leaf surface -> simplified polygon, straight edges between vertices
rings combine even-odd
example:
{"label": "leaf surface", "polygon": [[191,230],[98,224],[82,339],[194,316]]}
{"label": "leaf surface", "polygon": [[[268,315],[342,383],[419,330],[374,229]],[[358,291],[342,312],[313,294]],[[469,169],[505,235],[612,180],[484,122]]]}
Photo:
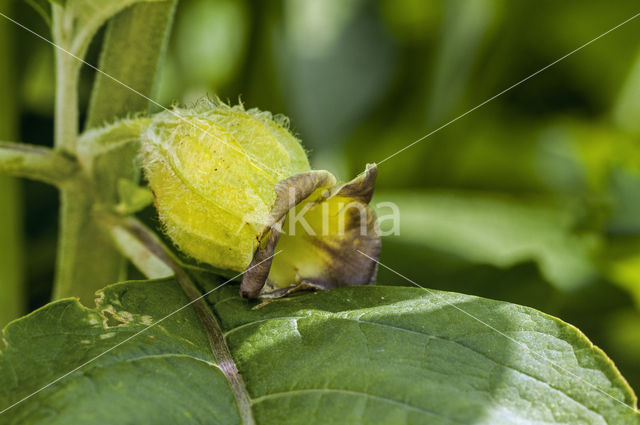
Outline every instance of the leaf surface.
{"label": "leaf surface", "polygon": [[[251,398],[257,424],[567,424],[640,424],[640,416],[630,406],[635,406],[635,396],[608,358],[576,329],[555,318],[521,306],[459,294],[402,287],[351,287],[281,299],[259,307],[237,296],[237,287],[225,286],[207,297],[218,319]],[[108,287],[99,295],[96,309],[86,309],[73,299],[56,301],[6,327],[0,357],[0,410],[5,408],[152,324],[157,324],[2,414],[1,424],[203,423],[236,424],[241,422],[233,394],[212,355],[196,314],[188,307],[160,322],[163,317],[188,303],[174,280],[127,282]]]}

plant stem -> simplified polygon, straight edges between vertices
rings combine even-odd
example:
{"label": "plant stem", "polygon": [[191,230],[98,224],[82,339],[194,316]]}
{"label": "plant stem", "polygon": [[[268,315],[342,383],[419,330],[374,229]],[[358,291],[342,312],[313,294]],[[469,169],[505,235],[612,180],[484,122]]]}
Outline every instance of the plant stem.
{"label": "plant stem", "polygon": [[219,324],[214,316],[205,299],[187,273],[175,260],[170,251],[155,234],[137,219],[114,216],[105,216],[105,223],[108,227],[121,229],[126,231],[134,238],[138,240],[145,249],[141,256],[152,254],[172,270],[176,280],[191,302],[207,334],[212,352],[218,365],[228,381],[236,400],[244,425],[255,425],[250,399],[242,378],[236,366],[225,340]]}
{"label": "plant stem", "polygon": [[76,151],[76,142],[78,130],[78,125],[77,85],[79,74],[79,67],[76,59],[63,52],[58,51],[56,58],[56,94],[54,139],[56,148],[73,155]]}
{"label": "plant stem", "polygon": [[[109,236],[98,223],[95,216],[96,204],[108,205],[117,203],[117,197],[113,190],[119,178],[133,179],[137,174],[134,164],[135,152],[122,152],[111,164],[107,174],[92,187],[87,181],[81,179],[61,189],[61,203],[60,232],[54,298],[77,296],[86,304],[92,300],[94,292],[106,285],[125,278],[125,258],[114,248]],[[154,3],[144,3],[124,10],[111,20],[100,61],[100,68],[145,96],[150,96],[156,71],[168,33],[176,1]],[[64,51],[56,48],[56,83],[55,148],[74,155],[78,152],[78,80],[81,62]],[[101,74],[97,73],[88,122],[89,127],[113,121],[133,113],[146,110],[148,103],[146,99],[138,94],[114,82]],[[56,43],[67,50],[71,43],[71,31],[74,23],[68,21],[63,7],[55,4],[51,6],[53,11],[53,33]]]}
{"label": "plant stem", "polygon": [[94,211],[94,200],[90,193],[92,189],[86,181],[79,179],[72,184],[62,189],[61,194],[60,229],[56,275],[53,295],[53,299],[75,296],[88,306],[92,303],[95,291],[109,283],[117,282],[124,279],[124,261],[119,252],[113,248],[108,234],[104,231],[95,218]]}
{"label": "plant stem", "polygon": [[[10,321],[22,315],[25,307],[24,274],[23,260],[24,256],[23,235],[21,184],[16,179],[6,176],[0,176],[0,250],[1,254],[0,259],[0,328]],[[0,98],[0,137],[11,139],[17,137],[17,127],[16,122],[19,108],[17,104],[14,91],[15,81],[13,72],[14,54],[12,47],[14,39],[14,26],[2,25],[0,29],[0,57],[5,58],[0,64],[0,93],[4,94]],[[0,12],[9,14],[10,2],[1,2],[0,7]],[[0,171],[2,170],[1,153],[0,154]]]}
{"label": "plant stem", "polygon": [[73,178],[79,170],[77,163],[65,156],[57,153],[51,149],[20,143],[0,142],[0,172],[8,175],[27,178],[40,181],[61,187]]}
{"label": "plant stem", "polygon": [[65,18],[64,8],[53,3],[52,8],[53,17],[52,24],[53,41],[61,48],[55,48],[55,69],[56,79],[54,144],[56,148],[73,155],[76,151],[76,141],[79,127],[78,114],[78,81],[80,68],[82,63],[68,53],[71,37],[71,29]]}
{"label": "plant stem", "polygon": [[[109,228],[111,236],[122,253],[149,279],[156,279],[174,276],[174,270],[161,259],[145,244],[137,236],[132,234],[130,225],[125,222],[122,223],[117,220],[113,221],[109,220]],[[156,239],[154,245],[162,243]]]}
{"label": "plant stem", "polygon": [[[76,296],[84,303],[92,301],[96,290],[107,284],[121,280],[124,276],[124,260],[117,250],[112,247],[108,236],[94,218],[95,191],[82,176],[77,175],[75,180],[61,188],[61,201],[60,222],[55,281],[53,291],[53,299]],[[82,62],[61,49],[56,49],[56,93],[54,142],[56,149],[75,156],[77,149],[78,125],[78,83],[79,73]],[[69,50],[73,23],[66,20],[65,9],[60,5],[52,4],[53,15],[52,28],[54,41],[65,50]]]}
{"label": "plant stem", "polygon": [[79,297],[82,302],[88,305],[93,301],[95,292],[106,285],[123,280],[125,276],[125,268],[126,264],[120,253],[112,246],[110,238],[98,223],[95,216],[95,197],[94,189],[83,176],[79,175],[73,181],[61,188],[60,201],[60,222],[55,281],[52,298],[56,299],[74,296]]}

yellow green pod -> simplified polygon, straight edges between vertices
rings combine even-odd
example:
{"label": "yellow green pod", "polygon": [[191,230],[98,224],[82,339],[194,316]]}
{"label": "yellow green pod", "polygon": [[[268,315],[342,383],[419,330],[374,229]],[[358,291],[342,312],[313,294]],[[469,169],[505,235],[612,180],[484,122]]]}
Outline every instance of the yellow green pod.
{"label": "yellow green pod", "polygon": [[[353,248],[357,247],[376,259],[381,248],[374,213],[368,206],[375,178],[375,166],[370,166],[366,172],[352,183],[339,185],[329,172],[311,170],[305,153],[299,141],[288,131],[286,119],[253,109],[247,111],[240,105],[231,107],[220,102],[202,101],[192,108],[180,108],[156,114],[142,136],[143,166],[154,196],[156,207],[167,234],[180,249],[197,260],[221,268],[245,273],[241,289],[243,295],[249,297],[281,296],[293,290],[308,288],[324,289],[351,284],[369,284],[375,281],[375,263]],[[347,205],[359,214],[346,211],[340,216],[337,209]],[[296,216],[291,214],[299,208],[305,209]]]}

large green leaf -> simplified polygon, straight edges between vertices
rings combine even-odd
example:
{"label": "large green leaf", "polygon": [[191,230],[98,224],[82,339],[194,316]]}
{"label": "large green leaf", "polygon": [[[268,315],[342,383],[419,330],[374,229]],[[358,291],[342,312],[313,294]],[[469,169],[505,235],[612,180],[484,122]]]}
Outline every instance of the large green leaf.
{"label": "large green leaf", "polygon": [[[640,424],[640,416],[633,410],[637,399],[608,358],[575,328],[535,310],[511,304],[448,292],[430,292],[415,288],[370,286],[352,287],[277,300],[259,308],[238,296],[236,287],[223,287],[208,296],[251,398],[253,413],[258,424],[584,424]],[[188,307],[0,415],[0,424],[91,424],[95,423],[178,424],[202,423],[232,425],[240,422],[234,396],[208,348],[208,342],[195,313]],[[73,299],[56,301],[13,323],[5,329],[0,357],[0,410],[5,408],[183,306],[187,300],[173,280],[122,283],[108,287],[98,296],[96,309],[86,309]]]}

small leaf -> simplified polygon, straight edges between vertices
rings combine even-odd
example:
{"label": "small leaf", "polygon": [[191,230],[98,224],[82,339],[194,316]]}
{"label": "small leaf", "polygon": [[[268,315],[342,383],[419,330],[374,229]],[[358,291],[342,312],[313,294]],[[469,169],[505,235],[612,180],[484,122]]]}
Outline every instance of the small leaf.
{"label": "small leaf", "polygon": [[[246,384],[257,424],[514,424],[640,424],[640,417],[634,410],[636,397],[608,358],[574,328],[557,319],[525,307],[459,294],[402,287],[359,286],[276,300],[261,308],[237,295],[237,287],[226,286],[212,293],[208,299],[221,323],[227,343]],[[99,295],[96,309],[86,309],[73,299],[54,302],[9,325],[4,332],[0,355],[0,410],[7,407],[106,350],[114,349],[7,411],[1,416],[5,424],[199,423],[231,425],[240,423],[237,406],[227,383],[208,348],[207,338],[192,308],[186,308],[159,323],[161,319],[189,302],[173,280],[122,283],[108,287]],[[121,345],[115,346],[152,323],[158,324]]]}
{"label": "small leaf", "polygon": [[[123,201],[132,201],[130,192],[124,193],[120,183],[120,179],[127,180],[132,184],[139,179],[139,174],[135,159],[139,149],[139,139],[141,130],[147,121],[144,117],[135,119],[119,120],[108,126],[86,131],[80,136],[78,148],[78,159],[90,176],[95,186],[99,191],[98,195],[102,202],[113,205]],[[128,198],[123,200],[123,195]]]}
{"label": "small leaf", "polygon": [[153,202],[153,194],[148,188],[139,186],[134,182],[128,179],[121,178],[118,181],[117,185],[120,202],[116,207],[118,212],[124,214],[131,214],[142,210]]}

